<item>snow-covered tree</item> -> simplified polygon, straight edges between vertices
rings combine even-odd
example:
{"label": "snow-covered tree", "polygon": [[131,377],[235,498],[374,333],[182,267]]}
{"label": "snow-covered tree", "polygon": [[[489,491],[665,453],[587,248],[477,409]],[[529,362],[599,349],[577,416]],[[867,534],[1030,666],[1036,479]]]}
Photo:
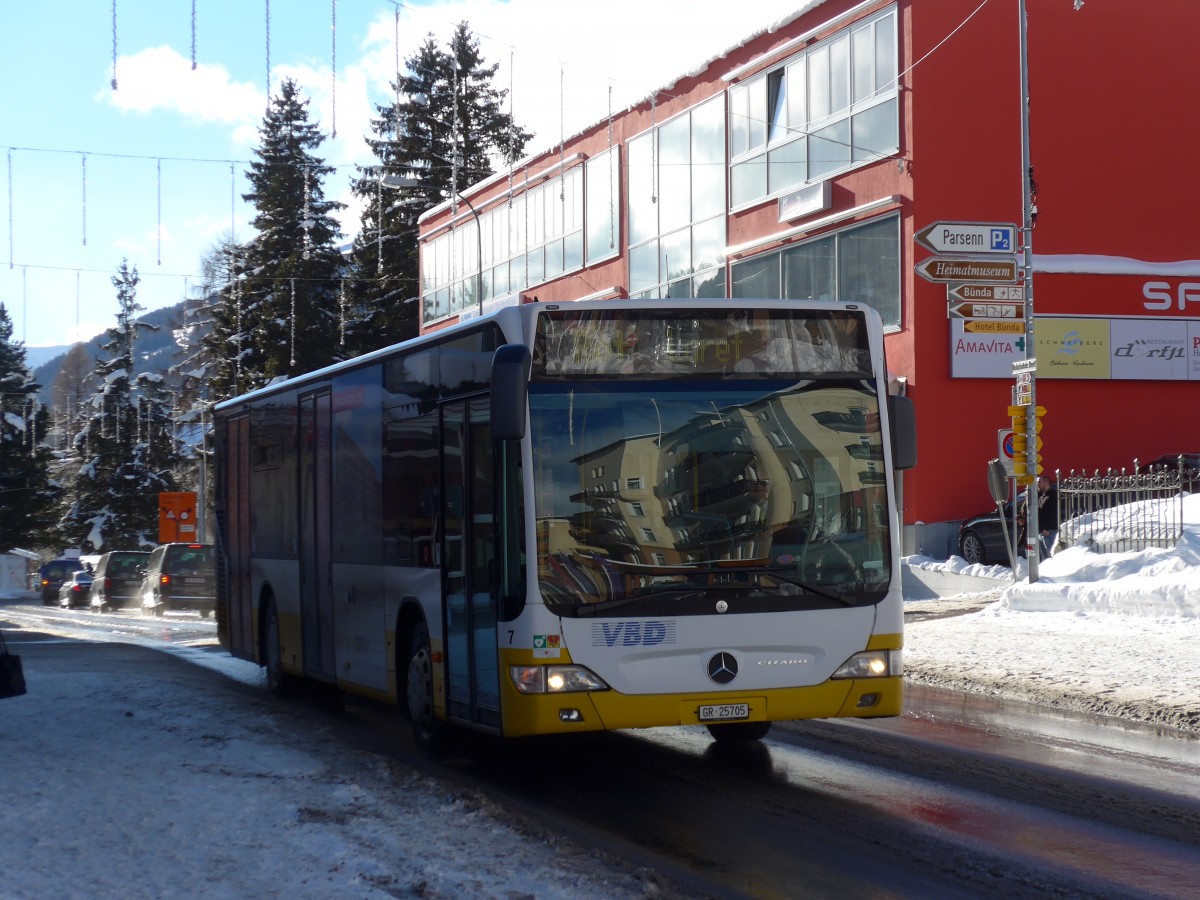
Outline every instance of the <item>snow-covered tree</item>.
{"label": "snow-covered tree", "polygon": [[485,65],[476,39],[465,22],[457,24],[447,49],[440,48],[432,34],[405,63],[405,72],[397,76],[395,103],[379,106],[367,142],[379,163],[363,168],[351,187],[364,204],[360,230],[352,250],[354,279],[347,281],[351,312],[347,319],[347,343],[353,353],[360,353],[416,335],[419,325],[419,289],[418,217],[447,199],[458,203],[459,192],[493,174],[497,165],[518,159],[532,135],[519,127],[502,108],[507,92],[492,86],[498,64]]}
{"label": "snow-covered tree", "polygon": [[41,386],[32,380],[23,343],[13,340],[13,326],[6,307],[0,302],[0,554],[18,546],[33,549],[46,541],[46,529],[51,525],[51,505],[56,494],[48,472],[50,453],[43,443],[47,427],[48,415],[36,398]]}
{"label": "snow-covered tree", "polygon": [[76,464],[60,526],[66,540],[88,554],[118,549],[134,549],[156,543],[158,524],[158,492],[177,490],[175,470],[181,462],[173,427],[169,397],[163,392],[161,375],[136,372],[136,345],[139,332],[155,329],[135,318],[143,308],[137,302],[138,271],[123,260],[112,282],[117,291],[118,308],[116,325],[108,330],[95,371],[100,384],[85,406],[86,419],[72,440]]}
{"label": "snow-covered tree", "polygon": [[335,243],[341,232],[333,214],[342,204],[324,199],[322,182],[334,170],[314,153],[325,137],[308,118],[308,101],[301,98],[296,82],[285,78],[277,96],[273,98],[260,129],[260,143],[248,174],[251,190],[242,197],[256,206],[255,237],[242,247],[229,247],[223,263],[228,278],[221,292],[221,308],[214,311],[214,330],[207,343],[216,355],[231,361],[212,386],[223,396],[260,387],[277,376],[292,376],[321,367],[340,359],[340,282],[344,263]]}

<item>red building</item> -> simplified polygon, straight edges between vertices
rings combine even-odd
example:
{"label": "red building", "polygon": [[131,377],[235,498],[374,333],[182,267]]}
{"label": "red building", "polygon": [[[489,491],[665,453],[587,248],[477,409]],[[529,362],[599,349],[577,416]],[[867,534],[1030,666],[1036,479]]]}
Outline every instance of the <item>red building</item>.
{"label": "red building", "polygon": [[[1036,214],[1032,235],[1034,335],[1027,351],[1022,302],[1026,290],[970,290],[920,276],[915,269],[934,255],[1023,262],[1022,59],[1018,0],[828,1],[809,3],[785,26],[756,35],[618,115],[599,110],[595,125],[483,183],[460,188],[462,198],[426,213],[421,226],[423,330],[431,330],[501,304],[606,297],[813,297],[865,301],[878,308],[887,326],[888,365],[917,403],[921,464],[904,476],[906,548],[950,551],[955,521],[988,506],[985,463],[1000,454],[997,434],[1010,426],[1014,361],[1037,358],[1037,404],[1044,407],[1044,469],[1117,469],[1170,452],[1200,450],[1200,227],[1191,207],[1200,200],[1194,149],[1200,145],[1200,120],[1188,113],[1200,83],[1189,45],[1200,30],[1200,4],[1028,0],[1029,145]],[[975,245],[978,229],[917,237],[937,222],[1013,224],[1016,256]]]}

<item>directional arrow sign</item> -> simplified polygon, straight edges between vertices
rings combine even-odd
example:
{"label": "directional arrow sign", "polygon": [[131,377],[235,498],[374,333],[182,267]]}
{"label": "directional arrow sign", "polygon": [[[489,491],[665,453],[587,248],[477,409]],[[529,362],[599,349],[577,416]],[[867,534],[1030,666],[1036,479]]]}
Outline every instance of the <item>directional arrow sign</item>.
{"label": "directional arrow sign", "polygon": [[954,318],[1000,320],[1024,320],[1024,303],[962,302],[952,302],[948,305],[948,318]]}
{"label": "directional arrow sign", "polygon": [[1002,285],[956,284],[948,287],[948,293],[951,298],[967,301],[989,302],[987,301],[1024,302],[1024,290],[1023,286]]}
{"label": "directional arrow sign", "polygon": [[917,232],[914,237],[918,243],[936,253],[970,253],[1015,254],[1017,228],[1014,224],[1000,223],[950,222],[938,221]]}
{"label": "directional arrow sign", "polygon": [[931,256],[915,266],[916,273],[927,280],[935,283],[940,282],[1004,282],[1015,283],[1018,279],[1018,267],[1015,259],[970,259],[966,258]]}
{"label": "directional arrow sign", "polygon": [[972,319],[963,323],[964,332],[971,333],[1012,334],[1023,334],[1025,330],[1024,321],[976,320]]}

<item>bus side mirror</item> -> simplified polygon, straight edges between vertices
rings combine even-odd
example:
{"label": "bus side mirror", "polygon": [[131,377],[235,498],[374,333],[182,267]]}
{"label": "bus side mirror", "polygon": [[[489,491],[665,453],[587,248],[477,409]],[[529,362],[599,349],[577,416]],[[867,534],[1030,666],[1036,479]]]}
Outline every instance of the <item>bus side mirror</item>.
{"label": "bus side mirror", "polygon": [[917,449],[915,408],[910,397],[906,396],[888,394],[887,399],[888,416],[891,427],[892,465],[895,470],[905,470],[913,468],[917,463]]}
{"label": "bus side mirror", "polygon": [[528,388],[532,358],[529,348],[521,344],[507,344],[499,347],[493,357],[491,373],[491,428],[493,440],[498,441],[522,439],[525,435],[528,404]]}

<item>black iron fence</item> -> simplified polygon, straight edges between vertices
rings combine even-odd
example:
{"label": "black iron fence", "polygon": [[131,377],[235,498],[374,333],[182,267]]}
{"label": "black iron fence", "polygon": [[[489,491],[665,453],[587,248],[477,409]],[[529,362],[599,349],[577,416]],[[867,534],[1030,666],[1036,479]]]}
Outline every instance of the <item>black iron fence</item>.
{"label": "black iron fence", "polygon": [[1183,499],[1186,493],[1200,489],[1200,470],[1188,467],[1181,457],[1174,466],[1153,466],[1141,470],[1136,459],[1131,473],[1123,469],[1092,473],[1057,470],[1055,474],[1057,493],[1059,531],[1055,545],[1056,549],[1082,545],[1101,552],[1135,551],[1155,547],[1174,548],[1183,534]]}

